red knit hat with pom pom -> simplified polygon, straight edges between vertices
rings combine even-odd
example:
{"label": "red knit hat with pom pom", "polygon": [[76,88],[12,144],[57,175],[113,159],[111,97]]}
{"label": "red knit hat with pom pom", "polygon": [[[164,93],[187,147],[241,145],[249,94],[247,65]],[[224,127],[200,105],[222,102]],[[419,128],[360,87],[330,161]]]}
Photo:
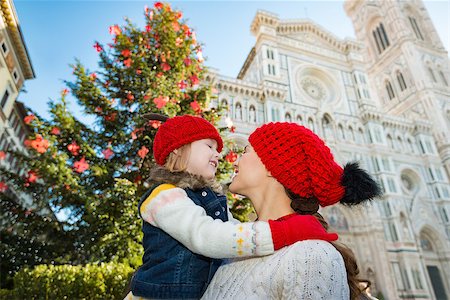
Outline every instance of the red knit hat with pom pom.
{"label": "red knit hat with pom pom", "polygon": [[153,143],[153,152],[156,163],[162,166],[165,164],[167,157],[172,151],[192,142],[203,139],[213,139],[217,141],[218,146],[217,151],[221,153],[223,146],[223,142],[216,128],[206,120],[202,118],[189,115],[184,115],[167,119],[159,128],[155,136]]}
{"label": "red knit hat with pom pom", "polygon": [[249,142],[271,175],[279,181],[284,186],[296,194],[305,198],[316,197],[322,207],[334,204],[338,202],[344,197],[345,191],[345,187],[341,184],[341,180],[343,173],[343,168],[336,163],[330,150],[320,138],[310,130],[300,125],[293,123],[268,123],[255,130],[249,137]]}

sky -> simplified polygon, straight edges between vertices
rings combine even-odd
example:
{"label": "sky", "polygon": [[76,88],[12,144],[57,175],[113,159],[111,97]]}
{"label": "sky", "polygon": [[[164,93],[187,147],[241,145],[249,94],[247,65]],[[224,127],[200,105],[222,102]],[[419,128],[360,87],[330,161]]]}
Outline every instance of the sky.
{"label": "sky", "polygon": [[[58,100],[61,90],[65,88],[64,80],[70,81],[74,79],[70,65],[78,59],[91,71],[97,70],[98,54],[93,47],[95,40],[106,45],[112,38],[108,31],[109,26],[116,24],[123,25],[125,16],[142,28],[144,23],[144,5],[153,6],[153,1],[120,1],[60,0],[56,1],[28,0],[15,0],[14,2],[27,49],[37,78],[25,82],[24,91],[17,98],[42,116],[48,118],[48,100]],[[169,1],[172,7],[183,12],[183,17],[187,19],[187,24],[195,30],[199,41],[204,44],[203,50],[207,66],[218,70],[221,74],[235,78],[256,40],[250,32],[250,25],[258,9],[276,13],[280,19],[310,19],[339,38],[355,38],[353,27],[343,8],[344,1],[200,1],[185,1]],[[425,5],[437,31],[447,51],[450,47],[450,5],[448,0],[424,1]],[[78,117],[83,119],[75,99],[69,97],[70,109]]]}

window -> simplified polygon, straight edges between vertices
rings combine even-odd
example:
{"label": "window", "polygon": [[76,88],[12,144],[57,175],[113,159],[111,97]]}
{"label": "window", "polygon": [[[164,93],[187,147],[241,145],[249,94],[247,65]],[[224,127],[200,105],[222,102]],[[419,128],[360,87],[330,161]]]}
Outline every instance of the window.
{"label": "window", "polygon": [[349,127],[349,130],[350,138],[353,142],[355,140],[355,136],[354,131],[352,127]]}
{"label": "window", "polygon": [[7,54],[9,50],[8,46],[7,45],[5,40],[4,39],[1,43],[1,48],[4,55],[8,55]]}
{"label": "window", "polygon": [[448,199],[449,197],[450,199],[450,194],[448,189],[447,186],[441,186],[443,194],[443,197]]}
{"label": "window", "polygon": [[445,207],[441,207],[440,211],[442,220],[445,223],[449,223],[449,218],[446,211]]}
{"label": "window", "polygon": [[437,82],[435,75],[431,67],[428,67],[428,71],[430,75],[431,79],[432,77],[433,82]]}
{"label": "window", "polygon": [[6,89],[3,95],[0,106],[1,106],[2,110],[4,108],[7,102],[10,95],[10,93],[8,89]]}
{"label": "window", "polygon": [[345,134],[343,126],[340,124],[339,123],[338,129],[340,137],[340,139],[344,141],[345,139]]}
{"label": "window", "polygon": [[431,180],[434,181],[435,179],[434,174],[432,168],[428,168],[428,170]]}
{"label": "window", "polygon": [[386,217],[390,217],[392,214],[391,207],[389,203],[390,202],[385,201],[384,203],[383,201],[384,206],[385,214]]}
{"label": "window", "polygon": [[401,268],[402,274],[402,279],[404,286],[407,289],[405,290],[410,290],[411,288],[408,274],[405,268]]}
{"label": "window", "polygon": [[394,222],[390,221],[392,222],[387,223],[389,224],[389,229],[391,237],[391,241],[395,242],[399,240],[398,237],[397,230],[395,225]]}
{"label": "window", "polygon": [[391,99],[395,98],[395,94],[391,84],[390,81],[387,81],[385,84],[386,89],[388,94],[389,100],[393,100]]}
{"label": "window", "polygon": [[359,143],[363,143],[365,142],[364,137],[364,133],[362,129],[360,128],[359,128],[356,135],[356,142]]}
{"label": "window", "polygon": [[393,193],[397,193],[397,188],[396,183],[394,179],[389,177],[388,179],[387,177],[387,180],[389,192]]}
{"label": "window", "polygon": [[228,109],[228,104],[227,100],[223,99],[222,99],[221,103],[221,107],[225,109]]}
{"label": "window", "polygon": [[308,120],[308,128],[312,131],[314,132],[315,130],[314,123],[312,119],[310,117]]}
{"label": "window", "polygon": [[240,103],[238,102],[235,107],[235,119],[238,120],[242,120],[242,107]]}
{"label": "window", "polygon": [[288,113],[286,113],[285,116],[285,121],[288,122],[292,122],[292,119],[290,114]]}
{"label": "window", "polygon": [[363,89],[363,92],[366,99],[369,99],[370,97],[370,95],[367,89]]}
{"label": "window", "polygon": [[297,115],[296,120],[296,121],[298,124],[302,124],[302,119],[301,115]]}
{"label": "window", "polygon": [[252,123],[256,123],[256,111],[254,106],[252,104],[249,109],[249,122]]}
{"label": "window", "polygon": [[387,158],[383,157],[382,159],[381,157],[382,162],[383,170],[389,172],[393,171],[392,170],[390,162],[391,161]]}
{"label": "window", "polygon": [[361,98],[361,95],[359,89],[359,88],[356,89],[357,93],[357,97],[360,101]]}
{"label": "window", "polygon": [[364,84],[366,84],[365,76],[362,74],[359,75],[360,81]]}
{"label": "window", "polygon": [[382,23],[380,23],[380,25],[372,31],[373,36],[377,47],[378,53],[380,54],[390,45],[389,40],[387,36],[386,32]]}
{"label": "window", "polygon": [[19,75],[17,69],[15,68],[12,73],[14,80],[15,83],[17,83],[19,79]]}
{"label": "window", "polygon": [[389,135],[387,137],[388,146],[392,149],[396,148],[394,146],[394,145],[392,137]]}
{"label": "window", "polygon": [[397,77],[398,83],[400,87],[400,90],[403,91],[407,88],[404,78],[401,72],[397,72]]}
{"label": "window", "polygon": [[323,134],[325,139],[328,138],[332,138],[333,136],[332,126],[330,121],[328,117],[326,115],[322,120],[322,126]]}
{"label": "window", "polygon": [[378,172],[381,170],[378,160],[378,158],[377,157],[373,157],[373,161],[374,169],[377,173]]}
{"label": "window", "polygon": [[271,109],[272,115],[272,121],[280,121],[280,117],[279,110],[278,108],[273,108]]}
{"label": "window", "polygon": [[413,30],[417,38],[423,41],[424,39],[419,27],[415,19],[416,18],[410,17],[409,16],[409,20],[411,24]]}
{"label": "window", "polygon": [[442,172],[440,168],[435,168],[435,172],[436,176],[439,181],[444,181],[444,178]]}
{"label": "window", "polygon": [[268,64],[268,74],[273,75],[275,75],[275,66],[271,64]]}
{"label": "window", "polygon": [[228,113],[229,109],[228,102],[226,99],[222,99],[220,103],[220,107],[219,108],[224,111],[224,117],[228,117],[229,116]]}

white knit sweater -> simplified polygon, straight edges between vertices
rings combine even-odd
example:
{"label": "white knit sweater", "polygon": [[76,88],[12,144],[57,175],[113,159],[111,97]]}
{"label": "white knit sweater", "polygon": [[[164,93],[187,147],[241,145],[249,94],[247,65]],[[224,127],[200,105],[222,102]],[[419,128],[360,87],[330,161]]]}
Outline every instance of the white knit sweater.
{"label": "white knit sweater", "polygon": [[254,299],[322,299],[331,300],[335,299],[344,300],[349,300],[349,289],[346,271],[343,259],[339,252],[328,242],[317,240],[309,240],[300,242],[280,250],[269,256],[253,258],[233,260],[219,268],[202,299],[243,299],[247,300]]}

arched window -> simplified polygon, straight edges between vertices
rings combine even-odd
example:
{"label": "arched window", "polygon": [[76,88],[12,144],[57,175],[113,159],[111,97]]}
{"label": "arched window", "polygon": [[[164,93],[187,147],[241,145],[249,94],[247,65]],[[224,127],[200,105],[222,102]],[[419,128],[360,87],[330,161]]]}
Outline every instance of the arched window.
{"label": "arched window", "polygon": [[339,135],[341,140],[345,141],[345,134],[343,126],[340,123],[338,126]]}
{"label": "arched window", "polygon": [[410,16],[409,19],[411,26],[417,38],[423,41],[424,39],[424,38],[419,27],[417,22],[415,18]]}
{"label": "arched window", "polygon": [[297,114],[296,121],[298,124],[302,124],[302,118],[299,114],[298,116]]}
{"label": "arched window", "polygon": [[353,141],[355,141],[355,136],[354,131],[352,127],[349,127],[350,139]]}
{"label": "arched window", "polygon": [[292,122],[292,119],[290,114],[288,113],[286,113],[285,116],[285,121],[288,122]]}
{"label": "arched window", "polygon": [[365,142],[363,130],[361,128],[357,131],[357,135],[356,139],[357,143],[363,143]]}
{"label": "arched window", "polygon": [[386,81],[385,85],[386,89],[389,99],[389,100],[393,100],[391,99],[395,98],[395,94],[391,84],[390,81]]}
{"label": "arched window", "polygon": [[387,135],[387,138],[388,146],[392,149],[396,148],[394,146],[393,140],[391,136],[392,135]]}
{"label": "arched window", "polygon": [[249,122],[252,123],[256,123],[256,110],[254,106],[252,104],[249,109]]}
{"label": "arched window", "polygon": [[223,109],[225,112],[225,117],[228,117],[229,108],[228,105],[228,101],[226,99],[222,99],[220,103],[220,109]]}
{"label": "arched window", "polygon": [[309,118],[308,121],[308,127],[311,131],[315,132],[314,122],[313,122],[312,118]]}
{"label": "arched window", "polygon": [[407,88],[406,83],[404,79],[403,75],[399,70],[397,73],[397,78],[399,86],[401,91],[403,91]]}
{"label": "arched window", "polygon": [[430,239],[422,234],[421,234],[420,238],[420,242],[421,248],[425,251],[432,252],[434,251],[433,246],[433,245],[430,240]]}
{"label": "arched window", "polygon": [[322,127],[324,138],[329,138],[333,137],[332,125],[328,116],[324,116],[322,120]]}
{"label": "arched window", "polygon": [[401,151],[402,151],[404,150],[403,145],[403,141],[400,136],[398,137],[397,138],[398,149]]}
{"label": "arched window", "polygon": [[240,103],[238,103],[240,102],[236,103],[235,110],[235,119],[238,120],[242,120],[242,107]]}
{"label": "arched window", "polygon": [[384,27],[383,23],[380,23],[372,32],[376,46],[377,46],[378,53],[380,54],[390,45],[388,37],[384,28]]}

